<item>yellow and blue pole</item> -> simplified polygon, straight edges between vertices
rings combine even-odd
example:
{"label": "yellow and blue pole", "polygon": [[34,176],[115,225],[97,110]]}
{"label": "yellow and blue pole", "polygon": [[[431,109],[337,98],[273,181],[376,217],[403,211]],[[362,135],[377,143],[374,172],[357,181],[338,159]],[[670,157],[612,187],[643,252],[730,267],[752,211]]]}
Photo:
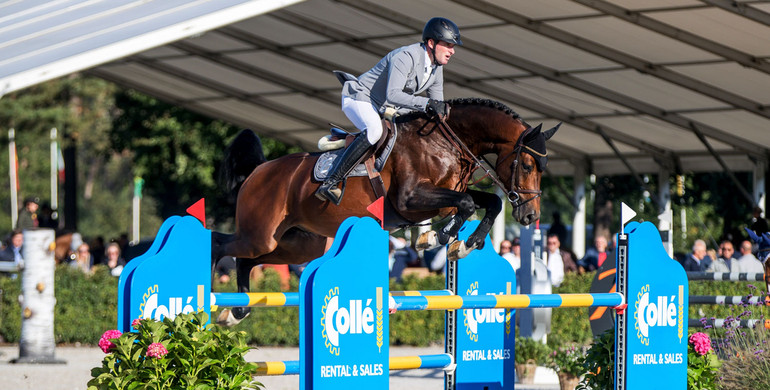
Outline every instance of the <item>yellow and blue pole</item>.
{"label": "yellow and blue pole", "polygon": [[[418,369],[441,369],[450,368],[454,362],[451,354],[439,354],[393,357],[389,357],[389,370],[395,370]],[[299,361],[267,361],[265,362],[254,362],[257,366],[257,375],[261,376],[282,375],[299,375]]]}

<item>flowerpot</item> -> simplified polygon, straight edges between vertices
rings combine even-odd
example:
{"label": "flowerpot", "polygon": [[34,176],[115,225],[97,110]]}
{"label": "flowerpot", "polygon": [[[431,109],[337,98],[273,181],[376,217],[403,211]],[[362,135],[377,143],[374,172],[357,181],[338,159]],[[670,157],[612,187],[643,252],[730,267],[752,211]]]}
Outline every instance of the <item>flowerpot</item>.
{"label": "flowerpot", "polygon": [[574,390],[580,382],[580,378],[576,376],[569,374],[559,372],[558,375],[560,387],[560,390]]}
{"label": "flowerpot", "polygon": [[520,384],[534,384],[534,378],[537,365],[535,361],[530,359],[525,363],[516,363],[515,366],[516,371]]}

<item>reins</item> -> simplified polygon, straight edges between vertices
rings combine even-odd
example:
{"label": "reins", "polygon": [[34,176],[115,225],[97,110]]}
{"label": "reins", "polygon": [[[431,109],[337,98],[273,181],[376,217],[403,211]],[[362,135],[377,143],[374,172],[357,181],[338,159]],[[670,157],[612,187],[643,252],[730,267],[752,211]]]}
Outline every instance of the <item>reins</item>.
{"label": "reins", "polygon": [[[519,157],[523,148],[541,156],[543,155],[523,144],[523,140],[526,134],[533,129],[528,127],[518,138],[514,150],[498,162],[498,165],[506,159],[515,154],[516,156],[512,167],[513,185],[511,190],[507,190],[504,185],[493,171],[487,168],[476,155],[472,153],[465,143],[460,139],[446,122],[446,117],[439,117],[438,124],[439,130],[455,149],[461,153],[461,158],[470,162],[472,166],[469,173],[471,173],[477,169],[482,169],[485,173],[484,177],[489,177],[498,188],[500,188],[514,208],[518,208],[540,196],[542,191],[525,189],[515,190],[518,185],[518,178],[516,174],[518,166]],[[522,202],[519,193],[534,194],[536,195]],[[486,158],[482,157],[488,165],[492,166]]]}

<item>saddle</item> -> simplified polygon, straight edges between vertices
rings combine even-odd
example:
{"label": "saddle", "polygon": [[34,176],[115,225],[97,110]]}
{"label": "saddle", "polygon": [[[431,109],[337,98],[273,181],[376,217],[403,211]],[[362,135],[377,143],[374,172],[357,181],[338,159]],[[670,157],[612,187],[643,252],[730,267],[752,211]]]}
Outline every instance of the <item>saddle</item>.
{"label": "saddle", "polygon": [[[371,149],[365,156],[362,163],[358,164],[346,177],[364,177],[368,176],[372,184],[376,197],[384,196],[385,192],[384,185],[379,174],[385,165],[394,147],[397,136],[395,124],[389,120],[383,120],[383,129],[384,135]],[[318,145],[319,149],[325,152],[319,156],[313,170],[313,180],[320,182],[325,180],[334,164],[335,159],[341,155],[345,146],[351,142],[356,136],[336,126],[332,125],[330,133],[319,140]]]}

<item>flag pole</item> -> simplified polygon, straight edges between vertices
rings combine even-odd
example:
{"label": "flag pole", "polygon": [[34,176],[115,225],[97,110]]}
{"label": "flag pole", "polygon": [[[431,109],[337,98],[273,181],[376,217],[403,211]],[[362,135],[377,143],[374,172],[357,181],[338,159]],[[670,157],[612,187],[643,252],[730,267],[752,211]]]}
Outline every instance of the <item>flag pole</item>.
{"label": "flag pole", "polygon": [[9,169],[11,192],[11,215],[12,229],[16,227],[18,215],[18,180],[17,163],[15,139],[15,131],[12,127],[9,131]]}
{"label": "flag pole", "polygon": [[50,138],[51,142],[50,147],[50,162],[51,166],[50,173],[51,197],[50,204],[53,213],[51,217],[56,218],[58,206],[58,152],[57,131],[56,127],[50,129]]}

